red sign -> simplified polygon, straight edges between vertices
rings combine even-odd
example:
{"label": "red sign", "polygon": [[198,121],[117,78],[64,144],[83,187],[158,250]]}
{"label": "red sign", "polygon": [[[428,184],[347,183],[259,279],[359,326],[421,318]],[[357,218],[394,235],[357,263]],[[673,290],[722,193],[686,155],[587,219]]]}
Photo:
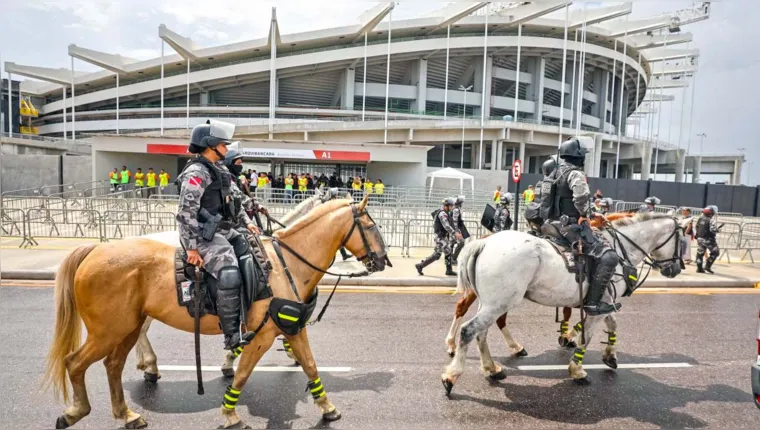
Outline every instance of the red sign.
{"label": "red sign", "polygon": [[[243,156],[253,158],[278,159],[297,159],[310,160],[333,161],[349,161],[370,162],[370,152],[341,151],[323,150],[289,149],[263,148],[241,148],[240,150]],[[147,153],[152,154],[179,155],[183,155],[187,154],[187,145],[179,145],[147,144]]]}
{"label": "red sign", "polygon": [[522,164],[520,160],[515,160],[514,165],[513,163],[511,174],[513,182],[517,183],[518,182],[520,181],[522,173]]}

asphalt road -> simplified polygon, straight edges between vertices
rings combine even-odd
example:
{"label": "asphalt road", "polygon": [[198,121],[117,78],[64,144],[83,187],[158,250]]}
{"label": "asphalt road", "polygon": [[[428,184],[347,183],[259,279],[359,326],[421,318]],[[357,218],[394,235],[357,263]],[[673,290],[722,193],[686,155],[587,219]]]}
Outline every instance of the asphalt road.
{"label": "asphalt road", "polygon": [[[456,298],[446,294],[337,293],[324,321],[308,330],[318,366],[348,368],[321,374],[329,397],[344,415],[340,421],[325,424],[306,392],[306,377],[299,371],[254,372],[243,392],[237,409],[243,421],[256,428],[432,428],[683,427],[757,428],[760,412],[752,403],[749,376],[756,346],[755,338],[760,289],[740,294],[638,294],[624,302],[618,329],[619,363],[632,365],[678,363],[678,367],[590,370],[591,386],[575,386],[567,377],[567,370],[520,370],[517,366],[567,365],[570,353],[557,347],[554,309],[527,304],[508,317],[514,336],[528,349],[528,358],[510,358],[501,334],[493,327],[488,338],[494,358],[506,366],[509,378],[499,383],[488,382],[480,373],[476,346],[471,346],[467,369],[448,400],[438,378],[448,361],[443,342]],[[0,428],[51,428],[64,408],[53,399],[52,393],[40,393],[39,386],[54,320],[52,288],[0,287]],[[194,370],[162,370],[163,378],[155,385],[143,381],[131,355],[125,370],[124,383],[127,404],[147,420],[150,428],[213,428],[220,424],[219,406],[228,381],[215,371],[204,372],[206,396],[197,396]],[[159,365],[194,365],[192,336],[155,323],[149,334],[159,358]],[[74,428],[115,428],[122,425],[111,418],[107,383],[103,366],[97,363],[86,373],[92,412]],[[223,354],[220,337],[203,340],[203,365],[220,365]],[[283,352],[269,351],[261,366],[290,366]],[[602,364],[598,335],[583,364]]]}

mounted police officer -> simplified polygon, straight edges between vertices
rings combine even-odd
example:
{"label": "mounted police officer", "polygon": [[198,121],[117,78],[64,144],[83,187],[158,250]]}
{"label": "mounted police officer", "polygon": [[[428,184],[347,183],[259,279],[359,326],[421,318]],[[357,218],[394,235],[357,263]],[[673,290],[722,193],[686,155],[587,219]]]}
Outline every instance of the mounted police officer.
{"label": "mounted police officer", "polygon": [[458,275],[452,269],[452,241],[461,239],[461,234],[457,232],[451,221],[450,213],[455,203],[454,198],[446,198],[443,202],[442,208],[435,211],[434,216],[435,248],[433,254],[415,265],[418,272],[421,276],[424,275],[423,270],[425,267],[440,259],[441,255],[445,255],[446,276],[454,276]]}
{"label": "mounted police officer", "polygon": [[465,200],[465,196],[461,195],[456,198],[454,207],[451,212],[451,217],[452,223],[457,233],[461,234],[461,239],[456,239],[454,251],[452,257],[452,263],[456,266],[458,257],[465,243],[465,240],[470,236],[463,221],[463,215],[462,206]]}
{"label": "mounted police officer", "polygon": [[547,218],[571,244],[581,241],[584,253],[595,260],[595,272],[591,278],[584,308],[589,315],[608,314],[621,308],[619,303],[612,305],[602,301],[606,289],[610,283],[617,267],[619,259],[614,250],[605,242],[596,237],[588,223],[590,192],[583,168],[588,150],[584,148],[578,137],[574,137],[561,144],[559,151],[560,158],[564,161],[554,173],[555,187],[553,194],[552,210],[549,211]]}
{"label": "mounted police officer", "polygon": [[[714,273],[711,269],[714,262],[720,255],[720,251],[717,242],[717,235],[719,228],[714,217],[718,210],[717,206],[711,205],[704,209],[702,214],[696,224],[696,236],[698,241],[697,260],[697,273]],[[710,254],[703,269],[703,261],[705,252],[709,250]]]}
{"label": "mounted police officer", "polygon": [[661,202],[659,198],[652,196],[650,196],[645,199],[643,204],[639,207],[639,212],[654,212],[656,207],[657,204],[658,206]]}
{"label": "mounted police officer", "polygon": [[554,155],[542,164],[542,172],[544,176],[535,186],[535,194],[534,201],[528,204],[525,211],[525,216],[531,229],[528,233],[539,237],[541,233],[541,227],[544,220],[541,216],[541,207],[544,199],[551,195],[552,186],[554,182],[551,176],[553,172],[557,169],[557,163]]}
{"label": "mounted police officer", "polygon": [[[177,218],[181,244],[185,250],[188,264],[203,267],[217,287],[217,311],[225,338],[224,349],[234,349],[250,342],[255,333],[241,331],[241,287],[245,286],[247,291],[255,291],[255,274],[249,245],[243,236],[233,229],[236,215],[231,188],[233,178],[223,164],[228,145],[234,133],[235,125],[219,121],[208,121],[193,128],[190,140],[189,152],[197,155],[188,162],[178,179],[181,186]],[[256,226],[249,222],[248,229],[253,233],[258,233]]]}
{"label": "mounted police officer", "polygon": [[494,214],[494,225],[493,232],[495,233],[506,230],[510,229],[513,223],[509,209],[509,207],[512,203],[510,195],[505,195],[500,197],[499,203]]}
{"label": "mounted police officer", "polygon": [[[324,203],[330,200],[334,200],[340,198],[339,193],[339,189],[336,187],[332,187],[327,190],[321,197],[322,202]],[[344,261],[352,257],[352,255],[348,253],[345,247],[341,247],[340,250],[341,255]]]}
{"label": "mounted police officer", "polygon": [[246,229],[248,225],[252,223],[251,216],[256,218],[256,224],[259,230],[263,228],[257,213],[269,214],[267,209],[257,202],[251,197],[242,191],[242,189],[239,177],[242,174],[243,166],[242,162],[243,156],[239,149],[232,147],[237,145],[237,141],[229,147],[224,160],[225,166],[232,175],[231,190],[238,222],[236,227]]}

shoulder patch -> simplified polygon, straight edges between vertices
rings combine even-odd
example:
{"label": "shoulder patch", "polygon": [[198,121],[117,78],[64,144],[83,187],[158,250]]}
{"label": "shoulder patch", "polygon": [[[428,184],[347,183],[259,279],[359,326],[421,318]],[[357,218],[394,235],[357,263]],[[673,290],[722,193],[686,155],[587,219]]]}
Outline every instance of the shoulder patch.
{"label": "shoulder patch", "polygon": [[189,185],[196,186],[200,186],[202,182],[201,178],[196,176],[189,178],[188,183]]}

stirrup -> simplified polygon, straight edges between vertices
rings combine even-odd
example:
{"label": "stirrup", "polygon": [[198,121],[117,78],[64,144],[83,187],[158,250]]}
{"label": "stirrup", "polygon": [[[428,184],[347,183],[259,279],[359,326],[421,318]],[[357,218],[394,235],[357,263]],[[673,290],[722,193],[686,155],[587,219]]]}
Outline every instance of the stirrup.
{"label": "stirrup", "polygon": [[613,312],[617,312],[621,307],[621,303],[608,304],[604,302],[600,302],[594,305],[585,305],[584,309],[587,314],[592,316],[608,314]]}

